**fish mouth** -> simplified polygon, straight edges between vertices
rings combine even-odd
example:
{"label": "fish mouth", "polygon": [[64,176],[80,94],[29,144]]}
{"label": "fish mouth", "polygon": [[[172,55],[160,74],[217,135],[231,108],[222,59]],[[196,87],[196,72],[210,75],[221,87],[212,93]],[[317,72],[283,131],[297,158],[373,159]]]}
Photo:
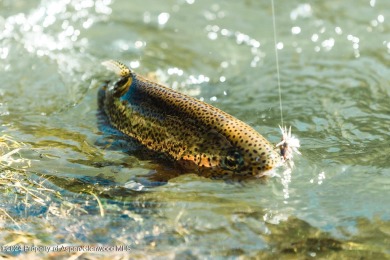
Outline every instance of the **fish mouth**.
{"label": "fish mouth", "polygon": [[269,172],[275,168],[275,166],[271,165],[267,165],[260,167],[263,169],[258,169],[258,167],[252,168],[252,175],[257,178],[260,178],[265,176],[268,175]]}

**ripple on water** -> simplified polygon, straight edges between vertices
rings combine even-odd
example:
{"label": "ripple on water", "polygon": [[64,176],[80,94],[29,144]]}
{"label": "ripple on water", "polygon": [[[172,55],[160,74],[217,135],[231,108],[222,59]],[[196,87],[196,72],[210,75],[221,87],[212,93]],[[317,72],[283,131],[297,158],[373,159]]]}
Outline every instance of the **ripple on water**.
{"label": "ripple on water", "polygon": [[[28,106],[31,112],[47,114],[58,111],[78,102],[90,85],[81,82],[91,78],[88,71],[92,66],[87,61],[95,60],[84,51],[88,46],[88,40],[84,36],[86,32],[86,22],[89,26],[105,19],[110,12],[110,1],[84,1],[82,5],[80,1],[43,1],[32,6],[28,5],[30,9],[25,12],[21,12],[5,16],[2,25],[3,29],[0,35],[2,46],[0,52],[0,57],[5,61],[0,64],[2,70],[1,75],[5,82],[6,92],[4,96],[5,101],[16,100],[12,108],[19,112],[24,106]],[[39,100],[30,98],[32,94],[39,96]],[[15,5],[16,10],[22,7]],[[23,57],[23,62],[20,62],[20,57]],[[15,7],[10,5],[10,9]]]}
{"label": "ripple on water", "polygon": [[[212,4],[204,0],[158,2],[150,0],[112,1],[43,0],[39,1],[2,1],[0,5],[0,75],[3,84],[0,88],[0,117],[3,131],[26,145],[15,158],[29,158],[30,165],[12,164],[21,172],[3,177],[0,186],[10,176],[39,197],[26,195],[21,187],[2,186],[1,202],[25,232],[22,237],[41,244],[126,243],[131,244],[135,257],[147,252],[158,256],[202,256],[229,257],[243,255],[263,258],[285,256],[322,257],[346,255],[356,258],[367,256],[380,258],[388,247],[389,213],[387,208],[389,167],[388,157],[389,109],[389,22],[389,1],[285,1],[276,5],[277,37],[285,124],[292,126],[302,145],[302,156],[295,158],[295,168],[290,176],[246,183],[229,183],[201,178],[194,175],[181,176],[162,186],[139,181],[155,169],[156,165],[124,153],[122,147],[115,150],[98,144],[101,136],[96,127],[96,87],[108,74],[98,65],[102,59],[115,58],[121,59],[142,74],[151,74],[175,88],[185,91],[215,105],[249,123],[274,142],[278,142],[280,118],[270,3],[255,1],[218,1]],[[17,225],[8,217],[8,224],[1,236],[8,243],[21,236]],[[23,175],[25,168],[43,176],[31,179]],[[104,218],[97,200],[89,191],[99,198],[105,213]],[[47,185],[44,191],[38,184]],[[110,146],[113,140],[104,140]]]}

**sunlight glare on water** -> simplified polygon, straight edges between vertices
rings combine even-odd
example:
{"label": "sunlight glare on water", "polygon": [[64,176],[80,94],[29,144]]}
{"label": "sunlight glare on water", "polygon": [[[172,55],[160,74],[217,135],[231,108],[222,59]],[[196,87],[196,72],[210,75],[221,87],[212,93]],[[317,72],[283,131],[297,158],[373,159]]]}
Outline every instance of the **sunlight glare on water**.
{"label": "sunlight glare on water", "polygon": [[[20,1],[0,1],[0,125],[1,171],[0,191],[2,242],[10,244],[19,241],[39,245],[70,244],[79,245],[114,244],[130,244],[131,252],[114,252],[119,256],[139,257],[145,255],[170,258],[208,257],[307,258],[350,259],[367,258],[384,259],[389,256],[390,205],[388,201],[390,172],[388,138],[389,133],[390,61],[390,2],[386,1],[275,1],[275,10],[284,121],[300,141],[302,155],[294,157],[295,166],[291,172],[278,168],[273,177],[244,182],[213,180],[190,174],[172,178],[167,184],[148,179],[148,175],[170,174],[164,165],[128,153],[133,150],[122,140],[107,138],[98,130],[96,116],[98,87],[114,77],[100,65],[101,61],[112,59],[121,60],[136,72],[211,104],[249,124],[274,144],[280,143],[280,115],[270,1],[226,1],[184,0],[159,2],[148,0],[136,1],[112,0]],[[8,256],[23,254],[19,252],[0,252]]]}

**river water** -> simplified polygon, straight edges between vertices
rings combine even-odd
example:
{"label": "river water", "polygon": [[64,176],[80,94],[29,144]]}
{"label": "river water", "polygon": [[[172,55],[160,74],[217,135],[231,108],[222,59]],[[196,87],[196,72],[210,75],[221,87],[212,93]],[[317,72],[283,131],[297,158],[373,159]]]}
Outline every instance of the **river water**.
{"label": "river water", "polygon": [[[106,140],[96,126],[97,88],[112,75],[99,64],[104,60],[117,59],[129,65],[139,74],[152,75],[165,84],[220,108],[251,125],[274,144],[280,140],[278,125],[281,124],[271,1],[141,0],[40,0],[1,0],[0,5],[0,128],[2,139],[2,171],[0,202],[1,246],[49,246],[51,255],[89,254],[93,257],[110,254],[132,258],[148,256],[170,258],[218,258],[255,257],[263,259],[308,259],[312,258],[345,259],[390,259],[390,147],[390,0],[275,1],[276,40],[279,60],[284,124],[291,125],[293,134],[300,139],[302,155],[295,157],[295,167],[290,175],[278,170],[273,178],[242,183],[206,179],[193,174],[180,176],[162,184],[137,181],[165,166],[129,155],[112,140]],[[105,252],[84,252],[80,249],[69,252],[53,252],[58,245],[66,246],[127,245],[129,250],[108,248]],[[47,253],[22,249],[6,250],[2,247],[1,255],[36,254],[44,257]]]}

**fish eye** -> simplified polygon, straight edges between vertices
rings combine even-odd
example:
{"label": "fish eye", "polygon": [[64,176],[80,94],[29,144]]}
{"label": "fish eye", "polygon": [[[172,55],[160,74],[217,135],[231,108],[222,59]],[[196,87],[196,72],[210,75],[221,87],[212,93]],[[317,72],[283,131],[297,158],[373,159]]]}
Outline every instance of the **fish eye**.
{"label": "fish eye", "polygon": [[223,161],[223,167],[229,170],[239,170],[243,165],[243,158],[241,154],[238,151],[232,150],[230,152],[229,150]]}

